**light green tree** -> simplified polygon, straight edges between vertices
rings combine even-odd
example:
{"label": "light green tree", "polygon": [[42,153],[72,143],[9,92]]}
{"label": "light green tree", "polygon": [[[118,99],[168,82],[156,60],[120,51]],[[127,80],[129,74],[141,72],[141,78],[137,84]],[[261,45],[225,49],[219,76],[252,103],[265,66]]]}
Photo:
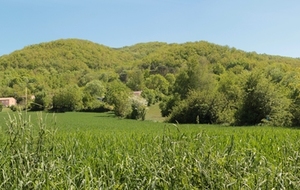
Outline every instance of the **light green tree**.
{"label": "light green tree", "polygon": [[118,81],[114,81],[110,83],[109,83],[107,87],[107,92],[105,97],[105,101],[109,104],[113,106],[113,109],[116,116],[125,117],[130,114],[132,110],[131,107],[130,97],[131,93],[130,89],[124,84]]}

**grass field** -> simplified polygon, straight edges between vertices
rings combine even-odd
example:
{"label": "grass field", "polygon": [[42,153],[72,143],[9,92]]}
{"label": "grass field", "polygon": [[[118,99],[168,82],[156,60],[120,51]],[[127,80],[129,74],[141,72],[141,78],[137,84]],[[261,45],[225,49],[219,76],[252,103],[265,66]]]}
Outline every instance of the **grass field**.
{"label": "grass field", "polygon": [[117,118],[111,113],[78,113],[72,112],[51,114],[31,113],[12,113],[10,120],[7,113],[2,112],[0,124],[1,128],[0,189],[273,189],[300,189],[300,131],[296,129],[265,127],[229,127],[210,125],[176,125],[159,122],[127,120]]}

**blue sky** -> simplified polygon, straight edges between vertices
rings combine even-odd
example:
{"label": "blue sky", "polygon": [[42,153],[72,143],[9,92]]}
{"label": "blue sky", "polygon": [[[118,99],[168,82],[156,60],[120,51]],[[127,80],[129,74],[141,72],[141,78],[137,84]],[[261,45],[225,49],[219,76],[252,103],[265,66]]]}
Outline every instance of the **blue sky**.
{"label": "blue sky", "polygon": [[293,57],[300,57],[300,0],[197,0],[71,0],[0,0],[1,4],[0,9],[0,55],[7,54],[29,45],[60,39],[75,38],[88,40],[111,47],[120,47],[127,46],[142,42],[158,41],[170,43],[179,43],[199,41],[203,40],[221,45],[226,45],[247,51],[254,51],[258,53],[263,53]]}

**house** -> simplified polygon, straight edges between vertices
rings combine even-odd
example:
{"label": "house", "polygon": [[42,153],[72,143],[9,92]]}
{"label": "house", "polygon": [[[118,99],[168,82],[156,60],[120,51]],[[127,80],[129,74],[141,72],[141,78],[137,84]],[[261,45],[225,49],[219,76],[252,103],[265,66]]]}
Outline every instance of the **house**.
{"label": "house", "polygon": [[0,103],[5,107],[9,107],[17,104],[17,102],[15,98],[9,97],[5,97],[7,98],[0,98]]}

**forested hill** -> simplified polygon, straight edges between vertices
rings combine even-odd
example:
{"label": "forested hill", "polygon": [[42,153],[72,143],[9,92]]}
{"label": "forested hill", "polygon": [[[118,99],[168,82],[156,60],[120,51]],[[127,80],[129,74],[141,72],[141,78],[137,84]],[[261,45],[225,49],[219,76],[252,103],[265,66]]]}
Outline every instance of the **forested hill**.
{"label": "forested hill", "polygon": [[71,39],[66,40],[60,40],[28,46],[21,50],[18,50],[8,55],[1,57],[0,62],[2,69],[12,68],[19,69],[19,68],[30,69],[44,68],[48,69],[52,68],[59,71],[67,71],[95,69],[102,69],[108,66],[114,66],[124,64],[129,61],[132,61],[132,56],[127,53],[121,53],[111,48],[88,41],[83,40]]}
{"label": "forested hill", "polygon": [[145,67],[157,68],[159,66],[175,67],[175,68],[183,66],[191,57],[205,59],[212,64],[219,63],[225,68],[232,68],[238,65],[244,67],[254,67],[258,65],[263,66],[275,63],[281,63],[297,67],[300,66],[300,59],[296,59],[285,57],[258,54],[254,52],[246,52],[225,46],[221,46],[203,41],[199,42],[192,42],[181,44],[168,44],[160,42],[156,42],[142,43],[131,46],[127,46],[122,48],[112,48],[85,40],[73,39],[63,39],[44,43],[28,46],[21,50],[18,50],[10,54],[0,57],[0,70],[2,71],[10,68],[19,69],[25,69],[32,70],[44,68],[49,69],[51,68],[62,72],[80,70],[95,70],[120,67],[130,67],[134,65],[139,64]]}
{"label": "forested hill", "polygon": [[[96,108],[92,100],[100,96],[107,97],[117,93],[112,86],[116,87],[125,91],[130,91],[142,90],[144,96],[150,104],[160,101],[163,115],[169,116],[170,121],[193,122],[198,118],[197,122],[210,123],[217,123],[256,124],[268,116],[277,117],[278,109],[290,115],[300,114],[300,101],[298,97],[300,90],[299,80],[300,72],[300,59],[247,52],[231,47],[218,45],[203,41],[178,44],[170,44],[159,42],[140,43],[135,45],[118,48],[112,48],[85,40],[75,39],[63,39],[29,46],[22,49],[0,57],[0,97],[14,96],[21,103],[24,96],[24,88],[28,89],[28,93],[39,97],[37,104],[42,105],[44,109],[55,107],[54,97],[65,89],[75,89],[74,94],[78,93],[79,105],[65,105],[64,109],[76,110]],[[270,99],[261,101],[255,111],[260,110],[264,111],[248,121],[246,116],[249,115],[246,108],[254,105],[247,105],[245,100],[253,98],[259,99],[261,95]],[[204,108],[195,108],[191,114],[183,116],[182,112],[188,114],[188,107],[196,102],[187,102],[194,99],[200,106],[204,102],[211,106]],[[281,102],[285,107],[275,109],[274,104],[275,99],[278,102],[286,100],[286,103]],[[300,123],[294,116],[290,116],[289,123]],[[287,123],[281,116],[277,123]],[[101,92],[93,90],[93,86],[98,89],[102,89]],[[209,91],[209,96],[202,94]],[[298,107],[295,103],[299,103],[299,112],[297,111]],[[284,110],[288,107],[294,110]],[[117,107],[112,101],[112,106]],[[218,104],[213,106],[212,102]]]}

